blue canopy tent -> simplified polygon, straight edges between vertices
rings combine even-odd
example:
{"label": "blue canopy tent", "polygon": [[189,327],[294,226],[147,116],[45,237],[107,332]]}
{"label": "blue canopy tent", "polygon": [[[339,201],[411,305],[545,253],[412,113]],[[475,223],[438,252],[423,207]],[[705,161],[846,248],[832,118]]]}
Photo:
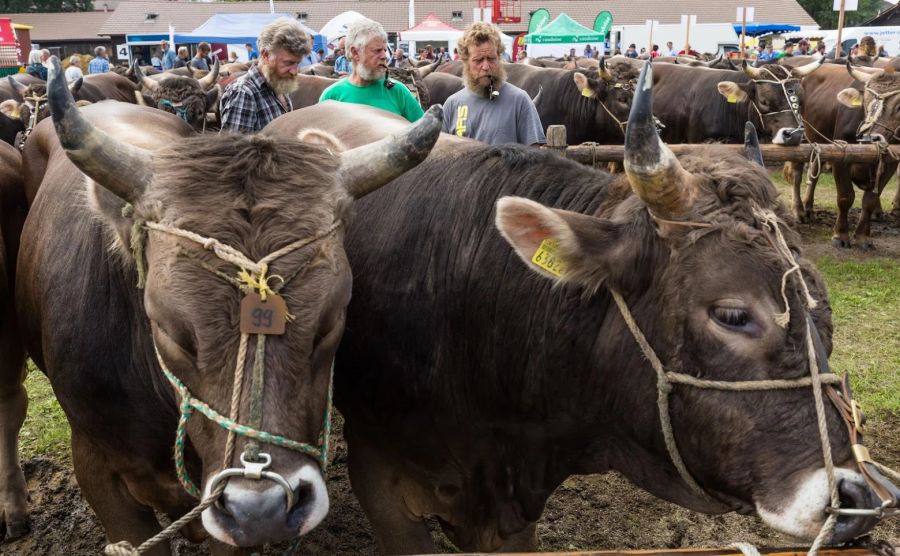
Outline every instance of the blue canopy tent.
{"label": "blue canopy tent", "polygon": [[[797,31],[801,30],[800,26],[785,24],[759,23],[748,23],[746,26],[746,36],[756,36]],[[741,23],[737,23],[733,25],[737,35],[741,34]]]}
{"label": "blue canopy tent", "polygon": [[[230,14],[217,14],[189,33],[175,34],[174,39],[177,44],[207,42],[215,44],[241,45],[247,43],[256,45],[257,38],[262,29],[275,20],[282,17],[292,18],[291,14],[249,13],[234,13]],[[313,51],[326,48],[327,40],[323,37],[301,23],[301,27],[313,38]]]}

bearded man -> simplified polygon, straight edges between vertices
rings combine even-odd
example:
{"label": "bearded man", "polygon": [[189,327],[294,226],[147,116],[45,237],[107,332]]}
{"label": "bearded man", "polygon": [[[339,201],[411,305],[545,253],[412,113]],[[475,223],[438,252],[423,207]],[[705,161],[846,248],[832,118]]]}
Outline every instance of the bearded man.
{"label": "bearded man", "polygon": [[250,67],[248,72],[230,84],[223,93],[221,104],[221,130],[253,134],[278,117],[292,110],[292,105],[288,95],[297,88],[296,77],[300,60],[311,51],[311,39],[295,19],[280,18],[263,28],[257,41],[260,48],[259,63]]}
{"label": "bearded man", "polygon": [[419,103],[405,85],[386,77],[387,65],[387,35],[380,24],[367,18],[361,18],[352,23],[345,38],[346,55],[352,62],[350,75],[327,88],[320,96],[319,101],[332,100],[349,103],[364,104],[395,113],[413,122],[422,117],[423,111]]}
{"label": "bearded man", "polygon": [[449,97],[444,104],[443,131],[462,137],[468,137],[490,144],[518,143],[528,145],[545,143],[546,139],[541,122],[534,103],[525,91],[505,82],[506,73],[501,60],[503,49],[499,29],[494,25],[482,22],[476,22],[468,27],[458,42],[458,51],[463,62],[463,76],[466,87]]}

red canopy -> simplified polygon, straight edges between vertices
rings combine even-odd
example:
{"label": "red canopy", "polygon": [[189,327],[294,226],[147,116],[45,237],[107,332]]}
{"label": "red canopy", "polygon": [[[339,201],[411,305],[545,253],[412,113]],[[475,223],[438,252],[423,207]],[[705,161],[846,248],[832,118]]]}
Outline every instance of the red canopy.
{"label": "red canopy", "polygon": [[458,30],[444,23],[436,16],[432,13],[429,13],[423,20],[421,23],[403,32],[418,32],[441,31],[459,32]]}

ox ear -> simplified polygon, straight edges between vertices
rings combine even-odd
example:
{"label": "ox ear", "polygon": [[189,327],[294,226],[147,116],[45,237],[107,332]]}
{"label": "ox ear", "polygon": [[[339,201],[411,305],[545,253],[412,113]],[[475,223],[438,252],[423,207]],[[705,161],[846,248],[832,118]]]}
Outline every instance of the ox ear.
{"label": "ox ear", "polygon": [[0,112],[10,118],[15,119],[19,119],[20,115],[19,108],[20,103],[12,99],[8,99],[0,103]]}
{"label": "ox ear", "polygon": [[845,88],[837,93],[837,101],[844,105],[851,108],[857,108],[862,106],[863,100],[862,94],[856,88]]}
{"label": "ox ear", "polygon": [[624,226],[608,220],[573,212],[550,208],[528,199],[516,197],[503,197],[497,201],[495,223],[502,235],[528,267],[538,274],[560,281],[577,283],[589,288],[596,288],[606,280],[616,281],[622,269],[629,266],[639,249],[632,241],[640,241],[636,234],[629,234]]}
{"label": "ox ear", "polygon": [[731,81],[724,81],[717,84],[717,88],[720,94],[725,97],[729,103],[737,103],[745,101],[748,99],[748,93],[738,84]]}
{"label": "ox ear", "polygon": [[576,86],[581,94],[586,97],[593,98],[599,97],[602,90],[598,81],[590,78],[580,72],[573,72],[573,79]]}

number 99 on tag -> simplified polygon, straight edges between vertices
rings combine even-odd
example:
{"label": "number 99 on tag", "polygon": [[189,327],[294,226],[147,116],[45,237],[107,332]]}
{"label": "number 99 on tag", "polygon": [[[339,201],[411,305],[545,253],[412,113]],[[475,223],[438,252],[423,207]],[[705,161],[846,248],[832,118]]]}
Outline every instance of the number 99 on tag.
{"label": "number 99 on tag", "polygon": [[266,301],[263,301],[258,293],[253,292],[246,295],[242,300],[241,304],[240,327],[241,333],[250,334],[259,334],[280,335],[284,333],[287,312],[285,300],[280,295],[268,295]]}

